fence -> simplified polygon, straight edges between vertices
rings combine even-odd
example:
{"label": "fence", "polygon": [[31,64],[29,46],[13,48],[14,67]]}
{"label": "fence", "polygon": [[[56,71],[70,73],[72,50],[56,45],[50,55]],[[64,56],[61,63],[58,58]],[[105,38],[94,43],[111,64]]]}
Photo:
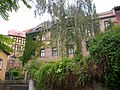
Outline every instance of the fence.
{"label": "fence", "polygon": [[4,81],[0,81],[0,90],[28,90],[28,85],[29,87],[28,83],[29,85],[29,81],[19,80],[21,81],[17,80],[8,80]]}

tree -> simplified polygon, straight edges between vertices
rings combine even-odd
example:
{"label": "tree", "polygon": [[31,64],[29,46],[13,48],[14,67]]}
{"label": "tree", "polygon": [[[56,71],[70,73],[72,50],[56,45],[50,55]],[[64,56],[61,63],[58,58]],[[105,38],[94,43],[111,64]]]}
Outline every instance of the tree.
{"label": "tree", "polygon": [[6,36],[0,34],[0,50],[3,50],[8,52],[12,52],[11,44],[12,45],[13,44],[13,40]]}
{"label": "tree", "polygon": [[0,17],[1,15],[3,19],[8,20],[9,15],[9,11],[10,12],[14,11],[12,10],[17,11],[19,8],[19,1],[22,1],[29,9],[31,7],[27,2],[26,0],[0,0]]}
{"label": "tree", "polygon": [[[91,0],[72,0],[74,1],[70,3],[69,0],[36,0],[37,3],[36,6],[35,14],[37,15],[37,14],[41,15],[45,13],[46,11],[51,15],[52,19],[52,25],[49,29],[51,33],[51,47],[58,47],[59,55],[62,57],[60,58],[68,57],[68,50],[67,50],[71,45],[75,46],[76,49],[75,53],[75,57],[79,57],[83,55],[81,53],[81,49],[82,47],[81,42],[86,40],[91,36],[93,36],[98,33],[99,29],[95,7],[92,3]],[[25,63],[32,57],[30,57],[33,50],[31,50],[33,47],[31,49],[31,45],[28,45],[32,43],[33,44],[33,41],[26,39],[26,47],[23,56],[23,63]],[[33,48],[35,49],[35,52],[40,52],[41,47],[36,47],[37,49]],[[37,35],[37,36],[40,40],[41,36],[41,35]],[[38,28],[40,31],[42,31],[39,28]],[[38,43],[41,43],[39,40]],[[27,35],[29,36],[31,34]],[[43,30],[46,31],[48,30]],[[39,32],[41,33],[43,32]],[[35,34],[34,32],[33,34]],[[28,38],[30,37],[26,37]]]}
{"label": "tree", "polygon": [[104,74],[104,78],[107,80],[102,80],[106,82],[104,83],[113,87],[114,86],[115,86],[119,87],[119,89],[120,89],[119,85],[120,85],[120,80],[119,82],[120,78],[119,76],[120,74],[120,59],[119,61],[120,57],[120,43],[119,45],[120,41],[120,26],[112,26],[114,27],[110,28],[105,32],[98,35],[91,40],[90,44],[90,48],[89,48],[91,59],[95,61],[100,67],[99,67],[105,75]]}
{"label": "tree", "polygon": [[[21,0],[0,0],[0,17],[1,15],[3,19],[8,20],[9,14],[9,12],[12,12],[13,10],[16,11],[19,9],[19,1]],[[12,50],[10,46],[12,44],[12,40],[9,38],[3,35],[0,35],[0,50],[4,50],[9,52],[13,51]],[[28,4],[26,0],[22,0],[23,3],[29,8],[30,8],[30,5]]]}
{"label": "tree", "polygon": [[[76,47],[76,51],[78,55],[77,56],[81,55],[81,51],[82,45],[81,47],[81,42],[87,40],[89,36],[93,36],[97,33],[98,33],[99,28],[97,18],[96,10],[95,5],[93,5],[91,0],[70,0],[72,1],[66,0],[48,0],[50,1],[44,0],[36,0],[37,2],[36,9],[35,13],[37,14],[37,13],[41,15],[47,11],[51,16],[54,22],[55,27],[51,29],[53,39],[51,39],[60,43],[58,44],[61,52],[60,52],[62,57],[67,56],[67,50],[64,48],[67,48],[70,44],[74,44]],[[71,26],[70,23],[70,22],[72,22]],[[70,30],[69,28],[70,27]]]}

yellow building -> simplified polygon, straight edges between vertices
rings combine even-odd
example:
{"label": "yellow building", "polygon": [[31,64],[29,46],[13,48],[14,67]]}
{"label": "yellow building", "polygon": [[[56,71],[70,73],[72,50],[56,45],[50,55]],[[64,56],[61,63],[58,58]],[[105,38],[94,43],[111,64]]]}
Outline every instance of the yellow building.
{"label": "yellow building", "polygon": [[9,59],[8,60],[8,55],[10,55],[8,52],[4,51],[0,51],[0,80],[4,80],[5,79],[5,75],[8,61]]}

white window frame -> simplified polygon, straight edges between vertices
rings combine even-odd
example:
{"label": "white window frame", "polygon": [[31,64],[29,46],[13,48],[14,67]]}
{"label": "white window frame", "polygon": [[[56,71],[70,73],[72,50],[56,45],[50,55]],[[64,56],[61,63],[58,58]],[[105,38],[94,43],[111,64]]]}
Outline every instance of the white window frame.
{"label": "white window frame", "polygon": [[41,58],[45,58],[45,49],[41,49],[40,52],[40,56]]}

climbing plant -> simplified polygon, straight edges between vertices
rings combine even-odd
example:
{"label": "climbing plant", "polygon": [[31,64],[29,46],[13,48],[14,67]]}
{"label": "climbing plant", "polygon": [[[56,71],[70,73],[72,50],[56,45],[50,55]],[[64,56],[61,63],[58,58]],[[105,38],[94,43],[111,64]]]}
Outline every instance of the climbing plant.
{"label": "climbing plant", "polygon": [[31,32],[26,34],[26,40],[25,49],[22,57],[21,58],[23,65],[29,61],[31,59],[38,57],[40,57],[40,51],[42,47],[46,47],[45,46],[42,40],[40,39],[42,39],[42,35],[43,35],[45,31],[41,32],[43,31],[39,31],[37,32],[31,33]]}

